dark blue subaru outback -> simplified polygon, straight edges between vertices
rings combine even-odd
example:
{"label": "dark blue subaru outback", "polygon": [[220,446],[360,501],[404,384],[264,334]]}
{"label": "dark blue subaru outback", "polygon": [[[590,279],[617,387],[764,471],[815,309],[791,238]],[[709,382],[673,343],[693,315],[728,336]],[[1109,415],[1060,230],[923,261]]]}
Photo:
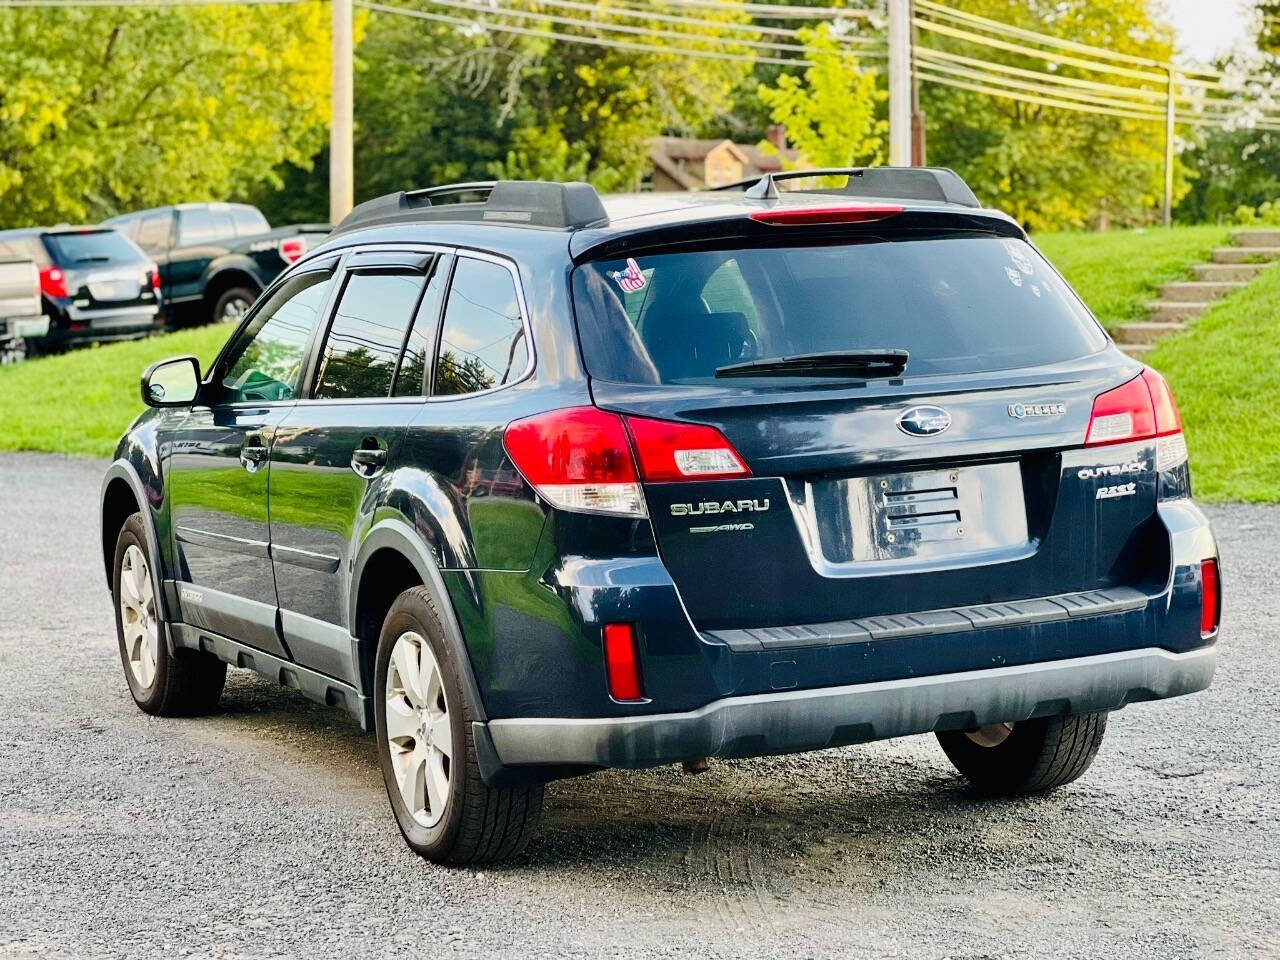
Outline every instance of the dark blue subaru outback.
{"label": "dark blue subaru outback", "polygon": [[984,208],[949,170],[881,168],[767,178],[718,192],[601,198],[586,184],[473,183],[397,194],[364,204],[264,292],[207,372],[188,356],[154,365],[143,377],[144,413],[122,439],[102,492],[102,545],[128,685],[142,710],[164,715],[210,710],[232,663],[350,713],[375,734],[392,810],[410,847],[432,860],[455,864],[503,859],[530,839],[548,780],[598,770],[802,751],[933,731],[956,768],[983,792],[1045,791],[1082,775],[1099,747],[1109,710],[1206,688],[1214,670],[1221,594],[1215,541],[1193,500],[1179,414],[1163,378],[1117,350],[1077,297],[1008,216]]}

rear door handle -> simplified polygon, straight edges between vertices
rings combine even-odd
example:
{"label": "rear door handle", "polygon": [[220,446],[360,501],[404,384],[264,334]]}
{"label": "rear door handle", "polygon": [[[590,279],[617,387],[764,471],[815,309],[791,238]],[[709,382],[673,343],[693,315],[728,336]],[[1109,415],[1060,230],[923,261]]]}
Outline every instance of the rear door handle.
{"label": "rear door handle", "polygon": [[353,451],[351,459],[351,467],[359,475],[366,478],[371,478],[377,475],[385,468],[387,461],[387,450],[381,446],[378,438],[370,437],[364,440],[361,446]]}

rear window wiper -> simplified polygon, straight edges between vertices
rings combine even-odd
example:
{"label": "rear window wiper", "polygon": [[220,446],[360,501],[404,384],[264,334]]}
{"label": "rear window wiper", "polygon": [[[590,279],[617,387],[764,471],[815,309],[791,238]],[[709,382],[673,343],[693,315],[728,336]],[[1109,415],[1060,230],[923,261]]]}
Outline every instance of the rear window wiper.
{"label": "rear window wiper", "polygon": [[715,372],[716,378],[770,376],[854,376],[868,378],[898,376],[905,370],[909,359],[909,352],[901,349],[877,348],[853,351],[830,351],[760,359],[718,367]]}
{"label": "rear window wiper", "polygon": [[108,262],[111,258],[107,256],[85,256],[81,257],[75,258],[74,263]]}

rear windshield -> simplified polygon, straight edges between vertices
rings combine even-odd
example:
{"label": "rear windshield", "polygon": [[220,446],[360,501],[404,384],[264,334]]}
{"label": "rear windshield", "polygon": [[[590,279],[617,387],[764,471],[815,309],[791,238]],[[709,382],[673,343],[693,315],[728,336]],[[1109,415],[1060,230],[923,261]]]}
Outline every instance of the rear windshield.
{"label": "rear windshield", "polygon": [[1094,353],[1105,346],[1105,335],[1068,287],[1029,244],[1019,239],[953,234],[855,243],[721,250],[651,255],[583,264],[573,274],[575,308],[587,369],[599,379],[633,383],[705,382],[714,379],[717,367],[761,359],[818,352],[899,349],[910,351],[905,376],[979,372],[1067,361]]}
{"label": "rear windshield", "polygon": [[116,230],[94,232],[45,234],[45,241],[55,262],[64,267],[108,263],[130,263],[143,261],[144,257],[135,246]]}

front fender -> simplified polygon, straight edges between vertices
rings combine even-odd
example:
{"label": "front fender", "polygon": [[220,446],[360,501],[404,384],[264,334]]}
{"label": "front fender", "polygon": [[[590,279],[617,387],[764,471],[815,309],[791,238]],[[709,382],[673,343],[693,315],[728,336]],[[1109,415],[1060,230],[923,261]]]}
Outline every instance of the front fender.
{"label": "front fender", "polygon": [[259,264],[249,255],[242,253],[228,253],[212,260],[206,267],[201,278],[201,289],[208,289],[219,274],[229,271],[247,274],[256,284],[260,290],[264,289],[268,282],[264,278]]}
{"label": "front fender", "polygon": [[111,463],[104,476],[100,496],[100,522],[105,572],[109,590],[112,585],[112,561],[115,549],[115,541],[108,543],[108,526],[105,514],[109,490],[113,483],[122,482],[128,485],[136,503],[140,505],[148,551],[153,560],[151,570],[158,616],[163,622],[171,621],[168,601],[163,588],[166,570],[171,566],[168,550],[161,545],[168,545],[168,506],[155,450],[139,442],[131,433],[119,452],[124,454]]}

